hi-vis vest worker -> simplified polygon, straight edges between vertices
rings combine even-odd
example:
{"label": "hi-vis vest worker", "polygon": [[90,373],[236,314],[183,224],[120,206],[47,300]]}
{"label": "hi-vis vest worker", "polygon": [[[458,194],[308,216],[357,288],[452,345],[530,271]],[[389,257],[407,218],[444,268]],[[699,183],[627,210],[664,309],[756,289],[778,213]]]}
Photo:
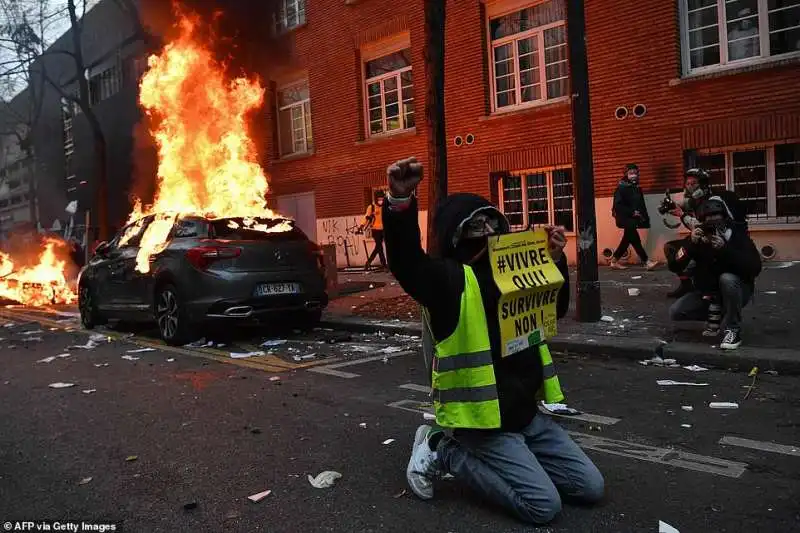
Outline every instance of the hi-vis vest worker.
{"label": "hi-vis vest worker", "polygon": [[[487,323],[479,286],[471,266],[464,265],[465,286],[461,299],[459,320],[455,330],[446,340],[435,339],[432,379],[433,401],[437,424],[443,427],[479,429],[495,429],[501,427],[500,409]],[[501,260],[514,262],[521,279],[540,280],[540,284],[512,279],[495,270],[495,281],[502,294],[499,307],[504,356],[532,347],[537,347],[543,370],[543,383],[538,395],[547,403],[560,403],[564,398],[549,349],[544,342],[546,329],[549,337],[555,333],[555,307],[550,305],[550,292],[556,293],[565,281],[550,259],[546,244],[547,240],[545,232],[524,232],[504,235],[490,243],[491,257],[495,262],[500,252],[510,256]],[[512,317],[503,318],[503,310],[513,298],[519,306],[525,305],[526,315],[518,317],[517,321],[527,321],[527,326],[515,325]],[[428,314],[424,311],[425,326],[429,328]],[[509,290],[508,280],[515,286],[518,290]],[[526,260],[509,258],[515,253]],[[556,273],[546,266],[551,265]]]}

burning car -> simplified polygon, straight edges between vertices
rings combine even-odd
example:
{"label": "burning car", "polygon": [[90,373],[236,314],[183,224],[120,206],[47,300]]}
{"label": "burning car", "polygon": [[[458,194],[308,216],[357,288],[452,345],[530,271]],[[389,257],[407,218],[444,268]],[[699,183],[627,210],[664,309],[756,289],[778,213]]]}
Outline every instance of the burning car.
{"label": "burning car", "polygon": [[[297,327],[310,328],[317,324],[328,301],[322,251],[292,221],[284,218],[233,217],[213,218],[191,215],[148,215],[133,222],[121,230],[112,241],[99,245],[94,256],[81,272],[78,283],[79,309],[83,326],[90,329],[111,319],[155,322],[164,341],[173,345],[180,345],[192,340],[201,325],[209,321],[283,320]],[[146,249],[145,243],[153,235],[160,245]]]}

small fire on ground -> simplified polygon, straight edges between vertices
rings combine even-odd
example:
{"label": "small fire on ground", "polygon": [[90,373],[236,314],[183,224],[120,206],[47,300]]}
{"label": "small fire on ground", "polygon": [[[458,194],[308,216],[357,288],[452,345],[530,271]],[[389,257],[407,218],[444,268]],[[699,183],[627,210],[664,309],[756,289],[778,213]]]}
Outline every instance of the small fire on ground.
{"label": "small fire on ground", "polygon": [[19,267],[11,256],[0,252],[0,298],[11,300],[30,306],[43,306],[53,304],[69,304],[76,301],[77,297],[73,289],[68,283],[65,276],[66,262],[58,258],[55,252],[56,248],[60,243],[56,240],[48,239],[45,244],[44,249],[39,255],[35,263],[30,266]]}
{"label": "small fire on ground", "polygon": [[[250,229],[273,232],[287,231],[292,228],[288,222],[270,226],[260,225],[255,218],[279,218],[266,207],[267,177],[258,160],[257,150],[247,128],[247,114],[261,107],[265,91],[257,80],[241,77],[231,80],[226,79],[224,66],[215,59],[209,48],[200,42],[196,35],[198,21],[185,13],[179,19],[180,36],[164,48],[160,54],[151,56],[140,86],[140,104],[152,121],[151,133],[158,147],[157,185],[153,203],[145,206],[137,199],[128,221],[133,222],[151,214],[155,216],[141,238],[136,267],[139,272],[150,272],[150,258],[163,250],[176,218],[183,215],[199,215],[211,218],[244,217],[243,224]],[[131,236],[139,233],[134,229]]]}

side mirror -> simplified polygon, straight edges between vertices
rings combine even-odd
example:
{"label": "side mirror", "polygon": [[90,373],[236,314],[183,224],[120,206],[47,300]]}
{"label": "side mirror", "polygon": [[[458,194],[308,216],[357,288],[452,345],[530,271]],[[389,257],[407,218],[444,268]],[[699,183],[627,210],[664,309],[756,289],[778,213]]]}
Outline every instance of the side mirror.
{"label": "side mirror", "polygon": [[104,241],[99,244],[98,245],[95,249],[94,254],[95,255],[103,256],[104,255],[108,252],[110,247],[108,242]]}

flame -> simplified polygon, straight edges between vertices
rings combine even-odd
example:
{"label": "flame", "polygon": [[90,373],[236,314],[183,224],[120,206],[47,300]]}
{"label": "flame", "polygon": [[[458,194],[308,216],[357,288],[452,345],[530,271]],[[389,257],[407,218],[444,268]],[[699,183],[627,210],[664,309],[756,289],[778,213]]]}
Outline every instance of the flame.
{"label": "flame", "polygon": [[7,254],[0,252],[0,298],[12,300],[31,306],[42,306],[50,304],[69,304],[76,301],[77,297],[74,291],[67,282],[64,274],[66,267],[66,262],[57,258],[55,251],[55,247],[60,244],[58,240],[48,239],[43,250],[39,256],[35,265],[16,269],[14,260]]}
{"label": "flame", "polygon": [[246,120],[248,113],[259,108],[263,102],[264,90],[257,80],[238,78],[227,81],[222,64],[216,61],[209,49],[197,41],[195,34],[197,21],[182,14],[179,23],[180,37],[166,45],[162,52],[149,58],[148,69],[140,84],[140,104],[156,125],[151,131],[158,148],[159,159],[156,191],[153,204],[144,206],[137,198],[128,222],[153,214],[159,214],[142,236],[137,261],[137,270],[146,274],[150,268],[150,258],[163,249],[173,222],[178,216],[192,214],[213,218],[238,217],[276,218],[275,214],[266,207],[267,177],[259,164],[254,142],[249,136]]}

